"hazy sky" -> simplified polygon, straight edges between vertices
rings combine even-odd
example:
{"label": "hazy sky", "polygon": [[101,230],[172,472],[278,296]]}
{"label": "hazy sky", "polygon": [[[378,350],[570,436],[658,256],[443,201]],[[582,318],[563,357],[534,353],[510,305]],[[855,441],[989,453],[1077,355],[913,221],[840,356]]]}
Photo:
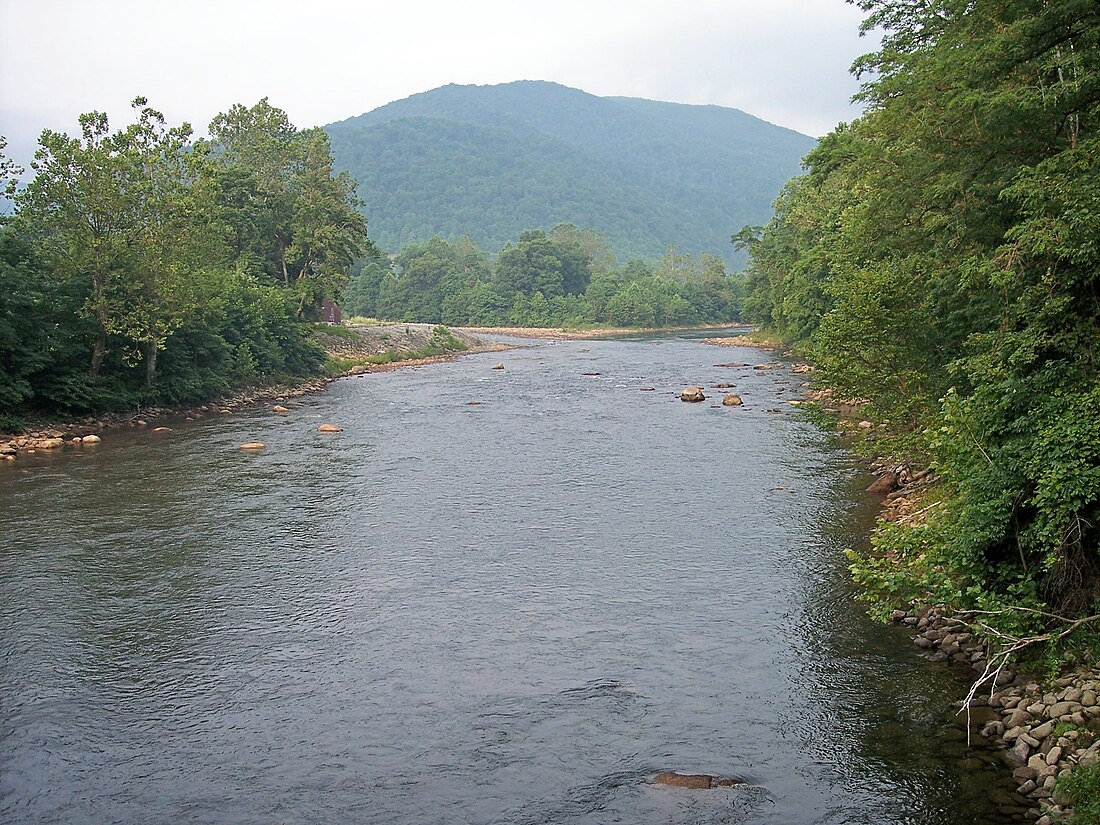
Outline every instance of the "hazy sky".
{"label": "hazy sky", "polygon": [[9,137],[8,155],[26,165],[42,128],[77,133],[76,115],[94,109],[108,112],[115,127],[129,122],[129,100],[142,94],[174,124],[187,120],[201,133],[212,116],[238,102],[250,105],[265,95],[300,127],[327,124],[448,83],[492,84],[524,79],[550,80],[600,95],[622,95],[686,103],[724,105],[817,137],[859,113],[848,102],[857,85],[847,72],[852,60],[875,45],[858,37],[859,10],[841,0],[547,0],[540,2],[489,0],[184,0],[0,0],[0,133]]}

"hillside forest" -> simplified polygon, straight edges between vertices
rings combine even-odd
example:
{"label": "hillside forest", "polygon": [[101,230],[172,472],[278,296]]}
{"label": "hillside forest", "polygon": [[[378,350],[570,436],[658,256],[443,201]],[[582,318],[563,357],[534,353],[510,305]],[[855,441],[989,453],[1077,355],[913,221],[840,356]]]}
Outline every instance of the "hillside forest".
{"label": "hillside forest", "polygon": [[449,85],[393,102],[359,116],[326,126],[338,168],[347,170],[357,180],[375,243],[391,253],[438,236],[452,243],[467,235],[483,248],[494,253],[532,228],[547,230],[562,221],[599,230],[618,259],[659,259],[671,244],[684,253],[718,255],[731,267],[742,268],[746,255],[728,243],[730,233],[739,226],[767,221],[773,200],[785,181],[800,171],[800,159],[817,143],[814,139],[728,107],[679,104],[631,98],[601,97],[550,82],[520,81],[489,86]]}
{"label": "hillside forest", "polygon": [[918,520],[882,526],[869,553],[852,556],[854,573],[890,606],[940,602],[964,611],[998,643],[1041,649],[1056,672],[1059,660],[1095,661],[1100,649],[1100,292],[1100,5],[1076,0],[1037,3],[995,0],[917,4],[895,0],[863,0],[867,28],[884,32],[882,47],[857,63],[865,115],[830,132],[806,158],[806,173],[787,184],[766,227],[746,228],[734,239],[752,254],[745,285],[744,315],[814,357],[822,381],[844,397],[867,400],[869,414],[889,427],[869,450],[916,459],[935,468],[943,482]]}

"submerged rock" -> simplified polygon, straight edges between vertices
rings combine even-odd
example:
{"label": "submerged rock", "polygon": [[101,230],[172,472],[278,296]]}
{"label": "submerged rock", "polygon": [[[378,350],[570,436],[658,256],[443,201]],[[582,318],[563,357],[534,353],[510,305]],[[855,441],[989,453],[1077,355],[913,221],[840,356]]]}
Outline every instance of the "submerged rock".
{"label": "submerged rock", "polygon": [[734,393],[729,393],[724,396],[722,404],[725,406],[742,406],[743,402],[740,396]]}
{"label": "submerged rock", "polygon": [[246,442],[239,445],[239,450],[252,451],[258,451],[266,448],[266,444],[257,441],[255,442]]}
{"label": "submerged rock", "polygon": [[665,771],[657,774],[653,777],[652,782],[658,784],[695,789],[710,789],[718,787],[728,787],[743,784],[741,780],[707,774],[688,774],[671,771]]}
{"label": "submerged rock", "polygon": [[317,429],[318,432],[325,433],[338,433],[343,431],[343,428],[336,425],[325,423],[327,424],[321,424]]}

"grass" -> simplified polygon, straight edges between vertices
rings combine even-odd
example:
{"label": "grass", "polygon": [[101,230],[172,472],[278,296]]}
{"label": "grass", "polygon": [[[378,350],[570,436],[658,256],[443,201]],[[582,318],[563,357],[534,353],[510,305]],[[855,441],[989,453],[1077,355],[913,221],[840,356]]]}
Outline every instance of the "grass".
{"label": "grass", "polygon": [[1056,786],[1056,796],[1067,799],[1075,810],[1072,822],[1076,825],[1100,825],[1100,763],[1086,767],[1077,767],[1066,777],[1058,780]]}
{"label": "grass", "polygon": [[[433,328],[427,345],[413,349],[392,349],[364,357],[353,357],[349,358],[330,356],[325,361],[325,372],[330,375],[341,374],[356,366],[367,365],[381,365],[404,361],[420,360],[441,355],[463,351],[468,348],[466,344],[455,338],[452,332],[446,327],[441,325]],[[356,333],[349,331],[351,336],[358,337]]]}

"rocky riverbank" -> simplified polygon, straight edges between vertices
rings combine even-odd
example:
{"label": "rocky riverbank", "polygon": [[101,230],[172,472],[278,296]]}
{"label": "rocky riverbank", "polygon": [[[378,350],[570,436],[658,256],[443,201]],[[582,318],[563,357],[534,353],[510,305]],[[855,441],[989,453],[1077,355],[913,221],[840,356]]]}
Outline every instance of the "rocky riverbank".
{"label": "rocky riverbank", "polygon": [[[465,354],[508,349],[506,345],[491,343],[461,331],[444,336],[434,324],[390,324],[366,327],[322,329],[315,336],[330,358],[341,366],[333,374],[287,383],[242,389],[200,405],[174,407],[160,406],[88,416],[70,422],[44,421],[29,424],[19,433],[0,433],[0,462],[15,461],[20,454],[94,448],[111,429],[135,427],[167,428],[169,424],[193,421],[207,416],[222,415],[262,405],[279,404],[322,390],[332,381],[341,378],[451,360]],[[429,355],[422,355],[445,337],[452,349]]]}
{"label": "rocky riverbank", "polygon": [[1059,792],[1055,784],[1078,766],[1084,768],[1100,766],[1100,676],[1095,667],[1080,669],[1049,682],[1028,677],[1011,664],[997,670],[988,665],[991,652],[986,644],[973,633],[973,626],[935,605],[912,611],[895,610],[891,620],[911,629],[913,641],[926,658],[972,669],[976,682],[986,677],[986,685],[975,691],[969,701],[960,703],[969,723],[1002,751],[1003,757],[1013,768],[1013,778],[1019,782],[1017,790],[1029,816],[1039,825],[1070,821],[1070,799]]}
{"label": "rocky riverbank", "polygon": [[[909,629],[913,642],[927,659],[966,669],[974,687],[968,697],[958,703],[969,729],[988,739],[1001,753],[1018,783],[1015,798],[1001,800],[1005,817],[1023,815],[1041,825],[1073,821],[1072,799],[1059,790],[1058,781],[1069,776],[1075,768],[1100,767],[1100,669],[1094,664],[1050,679],[1027,674],[975,632],[978,617],[954,615],[942,606],[926,605],[892,612],[891,620]],[[933,469],[882,456],[867,463],[875,478],[867,491],[881,499],[880,520],[904,524],[919,524],[942,501],[934,492],[940,481]],[[813,405],[831,417],[838,433],[851,439],[865,438],[888,428],[861,417],[862,400],[838,398],[833,390],[804,384],[801,400],[791,402],[793,406]],[[706,343],[727,347],[754,347],[793,356],[776,342],[746,335],[723,339],[710,339]],[[812,373],[812,364],[797,364],[795,372]]]}

